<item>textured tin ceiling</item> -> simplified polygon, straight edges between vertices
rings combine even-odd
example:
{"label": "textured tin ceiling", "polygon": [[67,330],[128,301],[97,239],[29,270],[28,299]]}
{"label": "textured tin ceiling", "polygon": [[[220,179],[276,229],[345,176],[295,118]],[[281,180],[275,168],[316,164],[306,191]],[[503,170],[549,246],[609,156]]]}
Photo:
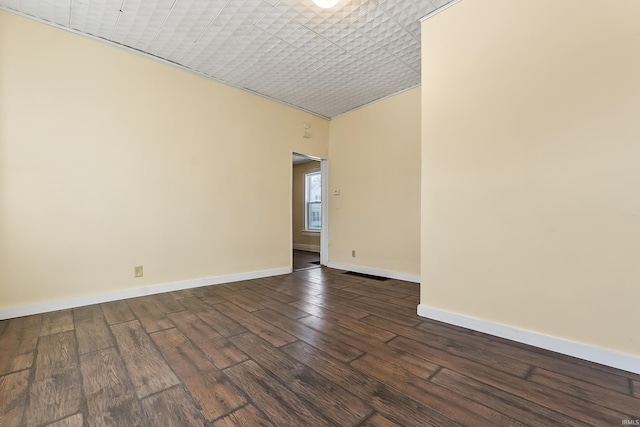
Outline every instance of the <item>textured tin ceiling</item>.
{"label": "textured tin ceiling", "polygon": [[336,8],[320,9],[310,0],[0,0],[1,8],[137,50],[238,88],[251,91],[327,118],[331,118],[376,100],[418,85],[420,81],[420,28],[419,19],[448,4],[453,0],[340,0]]}

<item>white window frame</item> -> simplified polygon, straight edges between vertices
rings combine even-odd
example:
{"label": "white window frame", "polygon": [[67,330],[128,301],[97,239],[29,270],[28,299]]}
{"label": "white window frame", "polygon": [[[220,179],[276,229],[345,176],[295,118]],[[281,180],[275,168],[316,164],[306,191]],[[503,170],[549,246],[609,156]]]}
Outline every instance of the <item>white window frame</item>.
{"label": "white window frame", "polygon": [[[322,175],[320,170],[314,170],[305,173],[304,183],[305,197],[305,204],[304,208],[305,214],[305,232],[320,233],[322,229],[322,225],[316,229],[309,226],[309,212],[311,204],[316,204],[320,206],[321,224],[322,224],[323,209],[322,199],[323,193],[324,188],[321,189],[321,200],[312,202],[309,201],[309,177],[317,175],[322,179]],[[321,186],[323,184],[321,180]]]}

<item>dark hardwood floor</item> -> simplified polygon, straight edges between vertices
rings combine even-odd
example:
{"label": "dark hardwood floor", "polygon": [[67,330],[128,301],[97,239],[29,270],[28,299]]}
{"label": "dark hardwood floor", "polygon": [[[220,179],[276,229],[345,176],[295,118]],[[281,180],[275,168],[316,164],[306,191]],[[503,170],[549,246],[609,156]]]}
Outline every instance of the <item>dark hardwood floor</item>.
{"label": "dark hardwood floor", "polygon": [[562,426],[619,426],[640,419],[640,376],[417,317],[419,285],[393,280],[382,282],[348,275],[336,270],[319,268],[298,271],[289,275],[193,289],[8,320],[0,322],[0,426],[240,426]]}
{"label": "dark hardwood floor", "polygon": [[320,254],[318,253],[307,251],[297,250],[293,249],[293,270],[296,271],[313,268],[320,268]]}

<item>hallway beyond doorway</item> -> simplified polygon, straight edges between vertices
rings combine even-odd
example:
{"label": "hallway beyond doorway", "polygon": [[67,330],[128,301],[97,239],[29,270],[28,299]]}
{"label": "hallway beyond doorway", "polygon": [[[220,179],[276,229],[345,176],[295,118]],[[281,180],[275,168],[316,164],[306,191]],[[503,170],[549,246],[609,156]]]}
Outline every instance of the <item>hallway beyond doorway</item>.
{"label": "hallway beyond doorway", "polygon": [[305,270],[320,267],[320,253],[293,249],[293,271]]}

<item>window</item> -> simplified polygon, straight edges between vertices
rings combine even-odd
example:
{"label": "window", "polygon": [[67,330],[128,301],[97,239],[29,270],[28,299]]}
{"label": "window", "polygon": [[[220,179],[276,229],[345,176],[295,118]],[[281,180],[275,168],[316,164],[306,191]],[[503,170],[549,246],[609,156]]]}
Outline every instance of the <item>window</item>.
{"label": "window", "polygon": [[321,207],[322,195],[321,176],[320,172],[313,172],[305,175],[305,200],[306,206],[305,213],[306,229],[313,231],[321,231]]}

